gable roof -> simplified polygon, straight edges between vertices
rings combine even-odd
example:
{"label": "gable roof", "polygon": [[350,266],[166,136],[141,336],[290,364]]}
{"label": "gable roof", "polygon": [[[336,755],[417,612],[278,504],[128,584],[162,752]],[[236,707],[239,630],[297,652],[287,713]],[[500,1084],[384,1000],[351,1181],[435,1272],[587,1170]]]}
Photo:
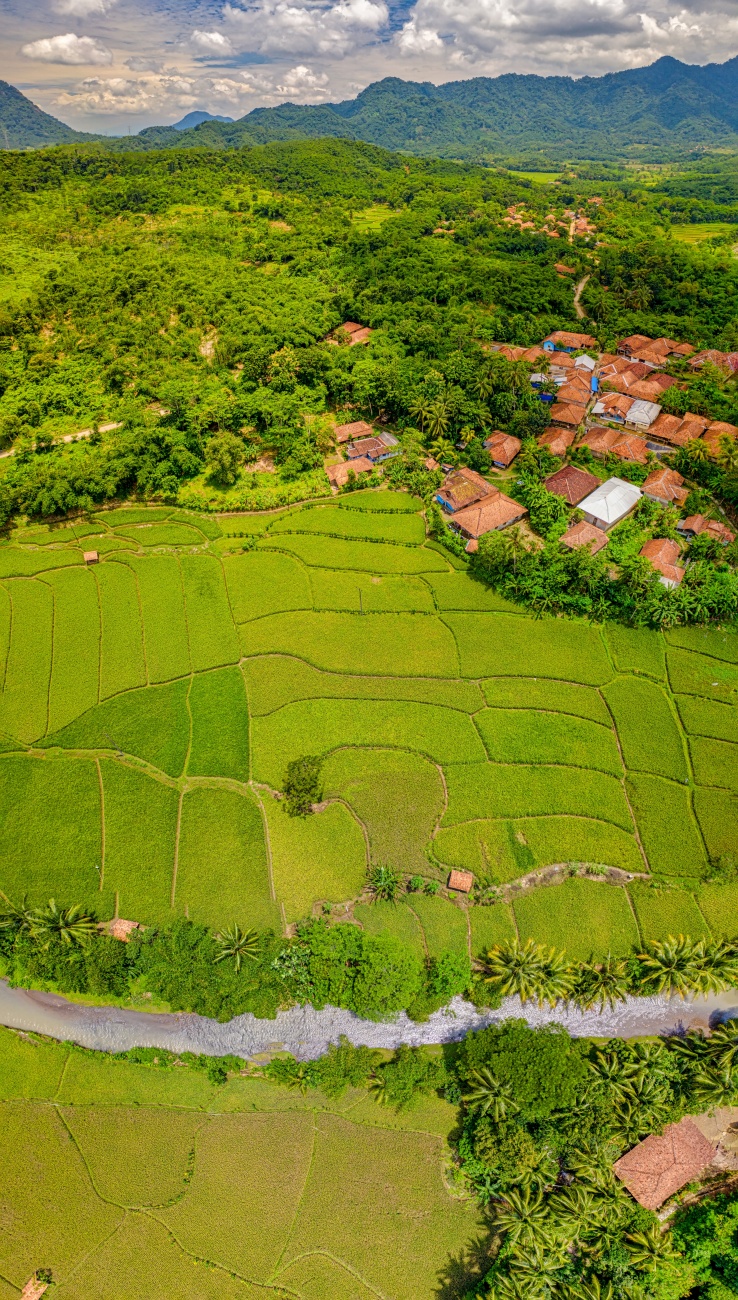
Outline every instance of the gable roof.
{"label": "gable roof", "polygon": [[659,439],[677,446],[683,446],[689,439],[689,435],[683,427],[683,419],[675,415],[671,415],[662,411],[648,430],[650,437]]}
{"label": "gable roof", "polygon": [[344,486],[348,481],[350,472],[357,474],[374,471],[375,467],[367,457],[357,457],[357,458],[327,467],[326,473],[332,486]]}
{"label": "gable roof", "polygon": [[678,586],[684,575],[685,569],[676,563],[680,555],[680,548],[677,542],[666,538],[649,539],[638,553],[646,558],[668,583]]}
{"label": "gable roof", "polygon": [[640,489],[633,484],[616,477],[611,477],[602,484],[579,504],[582,511],[604,521],[610,526],[626,515],[633,507],[642,495]]}
{"label": "gable roof", "polygon": [[644,494],[660,501],[669,502],[674,501],[681,505],[687,499],[688,491],[682,487],[684,480],[682,476],[674,470],[665,467],[653,471],[642,484]]}
{"label": "gable roof", "polygon": [[633,398],[614,392],[602,394],[598,399],[593,409],[593,414],[618,415],[625,419],[633,403]]}
{"label": "gable roof", "polygon": [[647,462],[648,453],[646,441],[638,435],[614,429],[598,426],[593,426],[581,440],[581,445],[589,447],[592,452],[603,456],[610,452],[625,461],[632,461],[643,464]]}
{"label": "gable roof", "polygon": [[690,1182],[698,1178],[712,1161],[715,1151],[713,1144],[705,1137],[689,1117],[669,1126],[661,1136],[651,1135],[618,1160],[612,1168],[634,1198],[647,1209],[656,1210],[670,1197]]}
{"label": "gable roof", "polygon": [[438,492],[454,511],[464,508],[495,490],[483,477],[465,466],[448,474]]}
{"label": "gable roof", "polygon": [[525,507],[498,490],[493,490],[485,497],[455,514],[454,521],[464,533],[473,538],[477,538],[488,532],[498,529],[524,517],[528,512]]}
{"label": "gable roof", "polygon": [[561,544],[572,550],[584,546],[589,546],[593,556],[608,543],[608,537],[604,532],[584,520],[581,520],[571,526],[564,535],[560,538]]}
{"label": "gable roof", "polygon": [[661,409],[659,404],[648,399],[638,397],[633,401],[626,418],[629,423],[648,428],[654,423],[660,413]]}
{"label": "gable roof", "polygon": [[335,426],[334,431],[334,437],[339,444],[353,439],[374,436],[374,429],[372,425],[362,420],[356,421]]}
{"label": "gable roof", "polygon": [[599,480],[594,476],[572,465],[566,465],[544,480],[544,486],[549,492],[562,497],[572,506],[576,505],[599,486]]}
{"label": "gable roof", "polygon": [[589,381],[577,375],[568,379],[557,391],[557,401],[569,404],[587,405],[592,395]]}
{"label": "gable roof", "polygon": [[677,524],[677,530],[685,533],[690,532],[696,535],[705,533],[724,544],[729,544],[733,542],[735,535],[720,521],[708,519],[698,514],[686,518]]}
{"label": "gable roof", "polygon": [[556,421],[574,427],[578,427],[584,420],[587,414],[586,407],[581,405],[569,404],[556,402],[552,406],[550,412],[550,417],[552,421]]}
{"label": "gable roof", "polygon": [[541,447],[548,447],[552,454],[562,457],[575,438],[575,431],[571,428],[561,428],[550,426],[537,438],[537,445]]}
{"label": "gable roof", "polygon": [[482,444],[490,452],[493,462],[500,463],[507,467],[518,454],[522,445],[521,440],[513,436],[497,430]]}
{"label": "gable roof", "polygon": [[544,341],[557,344],[564,348],[580,349],[590,347],[598,347],[598,342],[593,336],[566,331],[557,330],[550,334]]}

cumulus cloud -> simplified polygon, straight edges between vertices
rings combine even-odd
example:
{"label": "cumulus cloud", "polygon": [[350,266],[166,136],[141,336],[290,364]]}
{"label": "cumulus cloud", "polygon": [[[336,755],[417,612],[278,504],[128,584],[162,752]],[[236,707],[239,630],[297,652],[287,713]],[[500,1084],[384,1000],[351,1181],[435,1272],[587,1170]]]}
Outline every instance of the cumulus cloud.
{"label": "cumulus cloud", "polygon": [[310,3],[305,0],[259,0],[243,8],[227,3],[224,8],[224,17],[241,44],[245,41],[250,50],[269,56],[323,56],[341,58],[376,40],[389,21],[389,11],[385,0],[340,0],[336,3]]}
{"label": "cumulus cloud", "polygon": [[324,73],[317,73],[305,65],[298,65],[286,73],[283,79],[274,88],[278,95],[283,95],[291,99],[307,99],[311,102],[329,97],[329,77]]}
{"label": "cumulus cloud", "polygon": [[223,34],[217,31],[206,31],[195,29],[190,38],[190,44],[196,53],[205,55],[228,56],[233,54],[233,46],[231,40]]}
{"label": "cumulus cloud", "polygon": [[40,39],[22,46],[21,52],[26,58],[48,63],[71,65],[110,65],[113,61],[112,52],[93,38],[84,36],[80,37],[73,33],[66,34]]}
{"label": "cumulus cloud", "polygon": [[53,9],[60,14],[78,17],[85,17],[96,14],[105,14],[113,5],[116,0],[54,0]]}

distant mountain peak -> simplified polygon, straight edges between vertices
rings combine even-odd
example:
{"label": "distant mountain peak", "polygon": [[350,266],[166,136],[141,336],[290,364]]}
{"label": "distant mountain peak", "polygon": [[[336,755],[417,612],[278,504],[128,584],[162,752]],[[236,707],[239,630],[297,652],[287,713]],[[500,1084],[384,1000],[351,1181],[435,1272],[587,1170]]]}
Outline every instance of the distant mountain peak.
{"label": "distant mountain peak", "polygon": [[224,123],[232,123],[234,119],[230,117],[212,114],[204,110],[193,110],[187,114],[177,122],[172,125],[172,129],[179,130],[185,130],[193,128],[207,121],[214,121]]}

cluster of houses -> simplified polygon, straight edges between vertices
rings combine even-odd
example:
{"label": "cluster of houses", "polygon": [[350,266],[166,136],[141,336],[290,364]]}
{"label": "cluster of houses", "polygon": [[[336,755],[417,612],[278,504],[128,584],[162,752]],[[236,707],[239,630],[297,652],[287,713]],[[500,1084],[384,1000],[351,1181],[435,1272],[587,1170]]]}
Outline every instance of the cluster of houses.
{"label": "cluster of houses", "polygon": [[[553,211],[547,213],[540,227],[541,232],[553,238],[570,237],[577,235],[587,236],[596,233],[596,227],[583,211],[565,210],[559,218]],[[503,223],[522,230],[529,229],[534,231],[539,229],[538,223],[525,214],[525,204],[518,203],[507,208]],[[593,200],[589,202],[599,204],[601,199]]]}

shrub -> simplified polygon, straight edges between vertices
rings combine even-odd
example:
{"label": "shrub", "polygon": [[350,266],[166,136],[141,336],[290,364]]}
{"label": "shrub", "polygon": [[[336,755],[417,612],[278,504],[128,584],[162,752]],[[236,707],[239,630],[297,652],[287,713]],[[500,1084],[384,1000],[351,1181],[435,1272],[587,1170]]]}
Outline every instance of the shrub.
{"label": "shrub", "polygon": [[377,1071],[374,1091],[379,1100],[402,1109],[410,1107],[421,1097],[436,1091],[443,1087],[445,1080],[445,1068],[442,1061],[431,1058],[421,1049],[402,1045],[388,1063]]}
{"label": "shrub", "polygon": [[320,777],[323,760],[317,756],[305,756],[288,763],[284,784],[284,791],[287,800],[286,811],[290,817],[305,816],[312,812],[312,805],[321,801],[322,793]]}

